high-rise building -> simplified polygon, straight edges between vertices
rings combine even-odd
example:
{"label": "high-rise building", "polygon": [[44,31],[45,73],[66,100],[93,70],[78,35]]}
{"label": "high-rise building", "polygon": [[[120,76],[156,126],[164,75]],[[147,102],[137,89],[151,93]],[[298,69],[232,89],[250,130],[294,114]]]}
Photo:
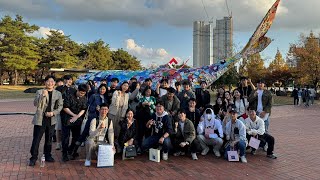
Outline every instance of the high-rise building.
{"label": "high-rise building", "polygon": [[219,60],[225,59],[232,56],[233,33],[233,28],[232,17],[224,17],[224,18],[220,20],[216,20],[216,26],[213,30],[213,59],[214,63],[218,61]]}
{"label": "high-rise building", "polygon": [[225,17],[220,20],[216,20],[216,27],[213,29],[211,23],[206,23],[203,21],[195,21],[193,25],[193,67],[199,67],[212,64],[218,61],[232,56],[233,32],[232,17]]}
{"label": "high-rise building", "polygon": [[213,44],[212,38],[213,40],[212,34],[213,36],[212,30],[213,30],[210,23],[209,24],[204,22],[205,21],[195,21],[193,25],[193,67],[199,67],[207,65],[212,64],[213,60]]}

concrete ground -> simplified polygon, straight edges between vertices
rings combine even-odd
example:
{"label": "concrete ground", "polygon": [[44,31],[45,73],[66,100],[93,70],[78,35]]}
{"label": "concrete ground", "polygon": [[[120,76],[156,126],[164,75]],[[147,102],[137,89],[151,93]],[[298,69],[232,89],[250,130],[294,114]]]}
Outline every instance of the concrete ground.
{"label": "concrete ground", "polygon": [[[272,112],[270,128],[270,133],[276,138],[275,151],[279,159],[273,160],[265,157],[266,153],[261,150],[254,156],[247,154],[248,163],[244,164],[239,162],[229,162],[221,158],[217,159],[211,151],[207,156],[198,155],[199,161],[194,161],[189,157],[177,157],[169,156],[169,160],[158,163],[149,161],[147,155],[142,155],[133,160],[122,161],[120,156],[116,156],[115,161],[115,166],[111,168],[96,168],[95,160],[90,168],[84,167],[84,148],[81,149],[79,159],[65,163],[61,161],[61,152],[54,149],[55,143],[53,145],[53,156],[57,161],[53,163],[46,163],[45,168],[40,169],[38,161],[35,167],[29,167],[27,164],[30,157],[29,151],[31,146],[33,127],[31,123],[32,116],[24,115],[0,115],[0,178],[3,179],[210,179],[301,179],[320,179],[320,147],[319,143],[320,131],[320,105],[315,105],[308,108],[303,107],[285,106],[279,106],[273,107]],[[1,100],[0,105],[0,112],[34,112],[32,100],[27,99],[18,101]],[[40,144],[40,154],[42,154],[43,144]]]}

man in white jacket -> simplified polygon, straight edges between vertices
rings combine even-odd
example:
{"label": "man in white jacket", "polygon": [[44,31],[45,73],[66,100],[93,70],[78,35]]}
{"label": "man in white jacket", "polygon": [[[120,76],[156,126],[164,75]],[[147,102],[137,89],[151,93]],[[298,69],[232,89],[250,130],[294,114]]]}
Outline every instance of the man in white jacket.
{"label": "man in white jacket", "polygon": [[[246,120],[245,118],[247,133],[248,134],[247,138],[255,137],[261,141],[259,145],[263,147],[266,142],[268,144],[267,153],[267,157],[272,158],[270,159],[275,159],[278,157],[277,156],[273,154],[274,146],[274,141],[275,143],[274,137],[266,133],[265,132],[265,126],[264,122],[261,118],[256,115],[256,111],[252,108],[248,107],[249,116]],[[251,154],[254,155],[257,149],[251,148],[252,149]]]}
{"label": "man in white jacket", "polygon": [[221,157],[220,150],[221,147],[223,143],[222,137],[223,139],[223,132],[222,125],[220,120],[215,119],[214,111],[210,108],[207,108],[201,118],[197,128],[198,135],[197,138],[200,142],[200,143],[202,150],[202,155],[206,155],[208,153],[209,149],[208,145],[213,145],[213,151],[216,157]]}

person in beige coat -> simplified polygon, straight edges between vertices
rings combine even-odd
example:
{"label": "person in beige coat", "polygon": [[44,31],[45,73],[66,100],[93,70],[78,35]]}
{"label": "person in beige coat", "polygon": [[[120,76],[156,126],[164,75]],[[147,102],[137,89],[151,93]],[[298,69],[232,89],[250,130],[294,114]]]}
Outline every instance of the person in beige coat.
{"label": "person in beige coat", "polygon": [[119,135],[120,131],[120,126],[119,122],[123,120],[125,120],[124,119],[126,115],[126,111],[128,108],[129,97],[128,90],[129,86],[128,82],[123,82],[121,86],[120,90],[116,90],[113,94],[111,104],[109,108],[109,112],[108,117],[112,120],[114,128],[114,133],[115,139],[117,139]]}
{"label": "person in beige coat", "polygon": [[34,166],[38,158],[38,151],[39,147],[43,134],[45,134],[44,153],[46,162],[55,162],[51,155],[52,143],[52,137],[55,125],[58,118],[60,118],[60,111],[62,110],[63,104],[62,96],[60,92],[54,89],[55,83],[55,78],[52,76],[47,76],[45,79],[45,89],[38,90],[35,97],[34,101],[34,105],[36,108],[36,112],[32,122],[34,126],[33,133],[33,139],[31,148],[30,152],[32,157],[31,157],[29,162],[29,166]]}

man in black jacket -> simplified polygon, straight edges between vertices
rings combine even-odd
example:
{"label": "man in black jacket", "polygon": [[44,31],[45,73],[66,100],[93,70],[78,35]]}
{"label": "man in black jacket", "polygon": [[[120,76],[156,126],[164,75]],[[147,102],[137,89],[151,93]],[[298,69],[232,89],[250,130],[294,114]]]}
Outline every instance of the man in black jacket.
{"label": "man in black jacket", "polygon": [[143,150],[147,150],[157,145],[162,145],[163,154],[162,156],[163,160],[168,160],[168,153],[169,151],[172,147],[171,141],[169,136],[173,133],[173,131],[172,120],[168,114],[164,109],[164,103],[160,101],[159,100],[156,104],[156,111],[157,112],[152,115],[152,119],[147,122],[146,127],[150,129],[151,127],[152,129],[152,135],[145,139],[142,144]]}

